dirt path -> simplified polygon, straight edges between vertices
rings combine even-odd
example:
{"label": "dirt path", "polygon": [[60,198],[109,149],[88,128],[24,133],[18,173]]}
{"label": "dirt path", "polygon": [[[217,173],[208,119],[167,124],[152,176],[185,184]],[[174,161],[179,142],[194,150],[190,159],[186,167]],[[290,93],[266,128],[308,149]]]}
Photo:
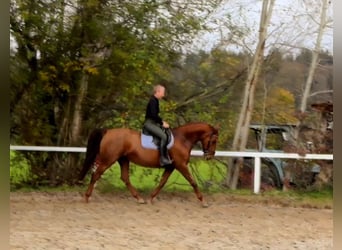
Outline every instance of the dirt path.
{"label": "dirt path", "polygon": [[302,249],[318,250],[332,249],[333,235],[333,211],[329,209],[287,208],[271,205],[249,204],[232,200],[228,195],[217,195],[207,197],[209,208],[202,208],[196,200],[193,194],[176,195],[161,193],[158,200],[153,204],[138,205],[128,194],[95,195],[89,204],[85,204],[79,193],[11,193],[10,204],[10,243],[11,249],[30,249],[34,250],[47,249],[78,249],[83,250],[110,249],[233,249],[275,249],[279,250]]}

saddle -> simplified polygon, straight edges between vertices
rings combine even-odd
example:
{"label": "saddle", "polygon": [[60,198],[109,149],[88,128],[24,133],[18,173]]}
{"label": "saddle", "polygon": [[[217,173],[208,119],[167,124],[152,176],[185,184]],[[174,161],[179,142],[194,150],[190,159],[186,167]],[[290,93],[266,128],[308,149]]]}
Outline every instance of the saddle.
{"label": "saddle", "polygon": [[[158,149],[160,146],[160,138],[154,136],[150,134],[147,130],[143,128],[142,130],[141,137],[141,143],[142,147],[152,149]],[[169,149],[173,146],[174,142],[174,137],[171,131],[171,129],[163,129],[167,136],[167,149]]]}

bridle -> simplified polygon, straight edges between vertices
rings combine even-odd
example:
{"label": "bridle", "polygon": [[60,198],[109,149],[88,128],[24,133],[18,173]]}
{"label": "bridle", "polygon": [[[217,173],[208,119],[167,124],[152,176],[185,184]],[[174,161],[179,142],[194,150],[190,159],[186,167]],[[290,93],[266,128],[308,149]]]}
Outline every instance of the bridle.
{"label": "bridle", "polygon": [[212,155],[212,157],[215,153],[215,151],[213,151],[213,152],[209,150],[211,146],[212,142],[213,139],[217,139],[218,137],[218,135],[213,132],[214,133],[211,133],[208,143],[206,147],[203,147],[203,150],[204,156]]}

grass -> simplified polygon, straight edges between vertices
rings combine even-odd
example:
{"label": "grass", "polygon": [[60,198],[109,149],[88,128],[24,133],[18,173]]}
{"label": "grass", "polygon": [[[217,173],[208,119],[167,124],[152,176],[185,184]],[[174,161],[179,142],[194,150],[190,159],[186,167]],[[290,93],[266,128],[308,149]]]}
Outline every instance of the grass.
{"label": "grass", "polygon": [[[222,164],[215,162],[210,162],[200,161],[191,161],[189,165],[190,171],[201,189],[212,192],[221,190],[222,188],[220,184],[224,180],[226,173],[226,167]],[[130,181],[137,189],[141,190],[150,191],[158,185],[163,171],[162,169],[144,168],[132,164],[130,170]],[[103,174],[102,178],[98,183],[98,187],[104,192],[110,191],[114,189],[127,189],[120,178],[120,170],[119,165],[115,164]],[[163,190],[176,191],[192,191],[192,188],[188,182],[178,171],[174,171],[168,180]]]}
{"label": "grass", "polygon": [[269,191],[262,193],[259,195],[237,195],[237,199],[241,201],[253,202],[270,205],[276,205],[284,207],[299,207],[327,209],[333,209],[333,197],[332,190],[327,189],[319,192],[315,191],[298,191],[294,190],[283,192],[285,191],[277,190]]}
{"label": "grass", "polygon": [[[278,190],[273,190],[261,193],[257,195],[253,194],[252,190],[241,189],[237,190],[230,190],[221,186],[221,184],[226,175],[226,168],[223,164],[216,161],[212,161],[208,162],[195,159],[190,162],[189,167],[201,190],[206,196],[210,195],[215,196],[224,196],[231,201],[246,202],[254,204],[275,205],[287,207],[298,207],[321,208],[333,209],[333,189],[326,189],[318,191],[297,191],[293,190],[285,192]],[[131,182],[138,190],[141,194],[149,194],[158,184],[163,172],[163,169],[156,169],[139,167],[132,164],[130,171],[130,178]],[[127,189],[120,178],[120,168],[116,163],[104,173],[101,179],[97,183],[96,190],[101,193],[112,193],[125,192],[129,195]],[[173,193],[178,193],[194,195],[192,187],[178,171],[174,171],[162,191],[164,194]],[[11,151],[11,166],[10,177],[11,187],[21,183],[29,179],[29,168],[25,162],[16,160]],[[45,192],[85,192],[89,179],[89,174],[82,186],[69,186],[65,185],[57,187],[48,187],[42,186],[38,188],[34,188],[27,186],[21,186],[20,189],[12,189],[11,191],[18,190],[22,192],[40,191]]]}

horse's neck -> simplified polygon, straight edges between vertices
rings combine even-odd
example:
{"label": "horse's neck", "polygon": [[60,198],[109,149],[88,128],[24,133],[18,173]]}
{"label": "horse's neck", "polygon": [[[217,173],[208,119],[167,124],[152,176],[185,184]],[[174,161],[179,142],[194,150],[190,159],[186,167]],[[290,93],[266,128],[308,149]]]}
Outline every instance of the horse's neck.
{"label": "horse's neck", "polygon": [[199,141],[202,137],[205,132],[206,132],[203,126],[185,126],[179,128],[179,133],[183,135],[182,136],[193,145]]}

